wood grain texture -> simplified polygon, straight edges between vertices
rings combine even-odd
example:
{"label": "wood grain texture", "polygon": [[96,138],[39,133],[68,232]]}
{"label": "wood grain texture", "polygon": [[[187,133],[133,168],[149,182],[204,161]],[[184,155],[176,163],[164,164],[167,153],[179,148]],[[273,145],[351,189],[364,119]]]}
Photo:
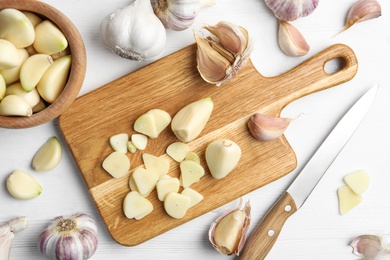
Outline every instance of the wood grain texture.
{"label": "wood grain texture", "polygon": [[282,229],[284,224],[290,216],[296,212],[297,208],[293,199],[289,193],[285,192],[279,199],[271,208],[262,219],[260,223],[253,232],[250,236],[238,258],[238,260],[260,260],[264,259],[272,248],[278,237]]}
{"label": "wood grain texture", "polygon": [[0,116],[0,127],[9,128],[24,128],[36,126],[50,121],[56,118],[66,110],[71,105],[78,95],[84,81],[86,70],[86,52],[83,40],[79,32],[72,22],[62,13],[53,7],[40,1],[30,0],[0,0],[0,10],[7,8],[14,8],[21,11],[26,11],[34,13],[41,17],[43,19],[48,19],[55,23],[65,36],[67,38],[69,47],[72,57],[72,62],[71,69],[67,83],[59,97],[52,104],[48,104],[47,108],[29,117],[22,117]]}
{"label": "wood grain texture", "polygon": [[[340,84],[353,78],[357,71],[357,60],[352,50],[347,46],[338,44],[327,49],[288,72],[279,76],[267,78],[262,76],[249,61],[244,69],[230,81],[218,87],[205,83],[196,70],[196,46],[192,45],[101,87],[76,99],[72,106],[59,119],[60,127],[84,179],[88,189],[113,239],[124,246],[134,246],[189,221],[267,184],[291,172],[297,164],[294,152],[284,137],[268,142],[257,142],[250,134],[247,128],[247,122],[254,113],[258,112],[277,117],[283,108],[291,102],[305,95]],[[185,105],[205,97],[211,97],[214,102],[214,110],[208,123],[199,138],[189,143],[191,150],[197,152],[201,157],[206,173],[201,181],[190,186],[205,196],[202,202],[189,210],[184,218],[178,220],[167,216],[154,190],[147,198],[154,204],[154,211],[142,220],[138,221],[128,219],[124,216],[122,208],[123,199],[130,190],[128,185],[129,175],[119,179],[114,179],[102,169],[101,164],[105,157],[112,152],[108,140],[111,135],[119,133],[134,133],[133,124],[140,115],[153,108],[159,108],[168,112],[172,116]],[[226,138],[235,141],[242,148],[242,157],[236,168],[225,179],[217,180],[212,178],[205,165],[204,152],[207,144],[218,138]],[[132,169],[143,164],[140,156],[143,152],[165,157],[170,160],[171,165],[169,175],[179,176],[179,165],[171,160],[164,154],[167,146],[177,140],[170,129],[165,129],[158,138],[149,140],[146,150],[128,155],[131,161]],[[325,73],[324,68],[325,62],[335,58],[343,58],[346,64],[340,71],[331,75]]]}

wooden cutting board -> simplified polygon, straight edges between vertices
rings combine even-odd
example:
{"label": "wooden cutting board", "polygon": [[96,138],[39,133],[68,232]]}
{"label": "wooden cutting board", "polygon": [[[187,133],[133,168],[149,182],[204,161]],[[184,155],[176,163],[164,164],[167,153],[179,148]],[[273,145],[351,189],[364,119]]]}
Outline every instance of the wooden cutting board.
{"label": "wooden cutting board", "polygon": [[[284,136],[274,141],[262,142],[255,140],[247,130],[247,122],[254,113],[258,112],[277,117],[283,108],[291,102],[305,95],[337,85],[353,78],[357,71],[358,65],[354,52],[347,46],[338,44],[330,47],[288,72],[276,77],[263,77],[250,62],[230,81],[219,87],[206,83],[200,76],[196,68],[196,45],[191,45],[149,65],[122,77],[76,99],[72,106],[59,117],[60,127],[93,199],[113,239],[124,246],[134,246],[163,233],[259,188],[291,172],[297,165],[295,154]],[[210,96],[214,102],[214,109],[211,117],[200,137],[189,143],[191,150],[199,154],[207,173],[200,181],[190,187],[204,195],[204,200],[189,210],[183,219],[174,219],[167,215],[154,190],[147,198],[155,205],[153,212],[140,221],[125,218],[122,208],[123,199],[130,190],[128,183],[130,174],[120,179],[114,179],[102,169],[102,160],[113,151],[109,144],[109,137],[118,133],[134,133],[133,124],[140,115],[153,108],[159,108],[166,111],[173,117],[185,104]],[[238,143],[242,150],[242,156],[238,165],[226,178],[219,180],[212,179],[205,163],[204,152],[208,143],[219,138],[228,138]],[[177,140],[169,127],[161,133],[157,139],[149,140],[146,150],[128,154],[133,169],[142,164],[141,153],[148,153],[158,156],[162,155],[169,159],[165,152],[167,146]],[[345,65],[334,74],[327,74],[324,69],[325,62],[337,58],[343,60]],[[170,159],[170,175],[179,177],[178,163]]]}

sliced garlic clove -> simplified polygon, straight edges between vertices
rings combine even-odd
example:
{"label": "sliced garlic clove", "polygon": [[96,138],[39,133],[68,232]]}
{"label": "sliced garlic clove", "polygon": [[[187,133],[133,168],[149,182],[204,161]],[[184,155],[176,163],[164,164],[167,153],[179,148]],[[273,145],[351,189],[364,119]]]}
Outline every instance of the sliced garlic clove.
{"label": "sliced garlic clove", "polygon": [[145,152],[142,156],[143,161],[146,169],[151,173],[157,176],[160,178],[168,173],[170,165],[169,161],[163,157],[159,157],[146,153]]}
{"label": "sliced garlic clove", "polygon": [[4,97],[0,103],[0,115],[5,116],[31,116],[33,112],[31,106],[21,97],[17,95],[9,95]]}
{"label": "sliced garlic clove", "polygon": [[221,179],[225,177],[235,168],[239,161],[241,157],[241,150],[239,146],[234,142],[230,140],[226,139],[220,139],[212,142],[208,145],[205,152],[206,162],[212,176],[216,179]]}
{"label": "sliced garlic clove", "polygon": [[285,21],[293,21],[301,17],[309,16],[318,6],[319,0],[286,0],[282,1],[278,0],[264,0],[269,9],[271,9],[275,16],[279,19]]}
{"label": "sliced garlic clove", "polygon": [[134,171],[132,175],[133,180],[135,185],[136,185],[138,191],[142,196],[147,197],[155,187],[157,183],[158,179],[158,176],[153,174],[144,168],[140,167],[137,167]]}
{"label": "sliced garlic clove", "polygon": [[287,118],[277,117],[273,117],[259,113],[253,115],[248,123],[248,127],[250,131],[254,138],[261,141],[268,141],[273,140],[281,136],[287,128],[292,120],[293,119]]}
{"label": "sliced garlic clove", "polygon": [[304,55],[308,53],[310,49],[310,47],[307,43],[305,39],[298,29],[291,24],[282,20],[278,20],[279,25],[278,36],[278,42],[281,49],[286,55],[295,57]]}
{"label": "sliced garlic clove", "polygon": [[20,62],[19,55],[19,54],[16,47],[9,41],[4,39],[0,39],[0,70],[6,70],[11,69],[18,66]]}
{"label": "sliced garlic clove", "polygon": [[186,156],[190,149],[189,145],[185,143],[181,142],[174,142],[167,147],[166,152],[169,156],[177,162],[180,162],[184,160]]}
{"label": "sliced garlic clove", "polygon": [[17,51],[19,55],[19,60],[18,65],[12,68],[5,70],[1,70],[0,72],[2,76],[3,76],[6,83],[7,84],[11,84],[18,81],[20,78],[20,71],[21,67],[24,62],[29,56],[29,55],[26,49],[17,49]]}
{"label": "sliced garlic clove", "polygon": [[124,154],[120,152],[114,151],[105,158],[102,164],[103,169],[113,177],[116,178],[120,178],[127,175],[129,173],[130,167],[130,161],[128,157]]}
{"label": "sliced garlic clove", "polygon": [[48,103],[52,103],[59,97],[63,90],[67,82],[69,73],[71,67],[72,59],[70,55],[64,56],[58,59],[54,60],[52,65],[46,70],[42,77],[39,81],[37,85],[37,89],[42,98]]}
{"label": "sliced garlic clove", "polygon": [[186,213],[189,208],[191,202],[189,197],[186,196],[176,192],[169,192],[166,196],[164,202],[164,208],[168,215],[176,219],[180,219],[184,217]]}
{"label": "sliced garlic clove", "polygon": [[10,194],[14,197],[18,199],[26,200],[34,198],[40,195],[42,191],[42,187],[33,175],[20,170],[15,170],[7,179],[7,188]]}
{"label": "sliced garlic clove", "polygon": [[113,150],[116,151],[126,154],[128,149],[127,146],[129,139],[129,137],[127,133],[120,133],[114,135],[109,138],[109,142]]}
{"label": "sliced garlic clove", "polygon": [[343,30],[344,31],[348,29],[355,24],[364,21],[380,17],[382,14],[381,6],[379,2],[376,0],[359,0],[353,4],[348,13],[347,18],[346,24]]}
{"label": "sliced garlic clove", "polygon": [[42,54],[35,54],[26,59],[21,68],[20,75],[20,81],[24,90],[28,92],[35,88],[47,69],[53,64],[53,60],[50,55]]}
{"label": "sliced garlic clove", "polygon": [[[390,251],[388,248],[390,244],[386,241],[383,237],[374,235],[360,235],[352,240],[351,244],[350,244],[353,250],[353,254],[354,254],[365,259],[376,259],[381,256],[385,255],[390,256]],[[383,258],[378,258],[381,259]]]}
{"label": "sliced garlic clove", "polygon": [[180,182],[178,178],[164,178],[162,179],[161,179],[157,182],[156,187],[158,198],[160,201],[164,201],[166,196],[169,192],[178,192],[180,187]]}
{"label": "sliced garlic clove", "polygon": [[200,163],[200,158],[198,154],[194,152],[190,151],[186,154],[186,155],[184,159],[185,160],[191,160],[195,162]]}
{"label": "sliced garlic clove", "polygon": [[49,20],[45,20],[39,24],[35,28],[35,39],[33,45],[35,49],[39,53],[51,55],[60,52],[64,50],[68,47],[68,42],[65,36],[62,32],[54,23]]}
{"label": "sliced garlic clove", "polygon": [[18,82],[7,87],[5,95],[7,96],[10,95],[17,95],[21,97],[28,103],[31,108],[35,107],[41,100],[40,96],[37,90],[35,89],[29,92],[26,92],[23,88],[20,82]]}
{"label": "sliced garlic clove", "polygon": [[209,231],[209,240],[215,249],[222,254],[227,255],[239,255],[240,252],[244,245],[247,233],[249,228],[251,216],[251,207],[249,201],[247,201],[244,207],[241,210],[241,202],[239,208],[236,209],[216,219],[211,225]]}
{"label": "sliced garlic clove", "polygon": [[142,196],[136,191],[130,191],[126,196],[123,203],[123,208],[125,216],[130,219],[135,218],[133,219],[139,220],[143,218],[149,214],[153,211],[153,204],[148,200]]}
{"label": "sliced garlic clove", "polygon": [[213,102],[211,98],[206,98],[193,102],[187,105],[180,110],[176,114],[173,118],[171,124],[171,128],[174,133],[179,140],[183,142],[189,142],[193,140],[198,137],[206,125],[210,117],[213,110],[214,106]]}
{"label": "sliced garlic clove", "polygon": [[134,130],[138,132],[146,135],[153,139],[157,138],[158,137],[158,133],[157,126],[155,122],[155,119],[153,115],[154,114],[146,113],[137,118],[134,124]]}
{"label": "sliced garlic clove", "polygon": [[145,114],[149,114],[154,117],[154,122],[156,126],[157,135],[159,135],[171,122],[171,116],[166,111],[159,109],[151,109]]}
{"label": "sliced garlic clove", "polygon": [[0,38],[8,40],[14,44],[18,48],[22,48],[26,47],[30,45],[34,42],[35,34],[34,27],[28,18],[21,11],[11,8],[7,8],[0,11]]}
{"label": "sliced garlic clove", "polygon": [[344,178],[344,182],[350,187],[353,192],[360,195],[364,193],[368,188],[370,180],[370,178],[367,172],[363,170],[358,170],[347,174]]}
{"label": "sliced garlic clove", "polygon": [[190,208],[196,205],[201,202],[204,198],[204,196],[198,192],[192,189],[187,187],[188,188],[183,189],[183,192],[182,190],[181,194],[186,196],[190,198],[191,202],[189,206],[189,208]]}
{"label": "sliced garlic clove", "polygon": [[136,146],[135,146],[131,140],[127,142],[127,150],[131,153],[135,153],[137,150]]}
{"label": "sliced garlic clove", "polygon": [[43,144],[36,153],[33,158],[32,163],[32,167],[37,171],[48,171],[53,169],[60,163],[62,156],[62,147],[60,142],[58,138],[54,136],[55,137],[52,137]]}
{"label": "sliced garlic clove", "polygon": [[146,135],[140,134],[134,134],[131,136],[131,140],[135,147],[139,150],[145,150],[148,142],[148,139]]}
{"label": "sliced garlic clove", "polygon": [[339,206],[339,214],[344,215],[354,208],[356,206],[361,203],[362,199],[362,196],[353,192],[350,187],[346,186],[343,186],[338,189],[337,194],[338,192]]}
{"label": "sliced garlic clove", "polygon": [[186,160],[181,162],[180,163],[180,171],[181,173],[180,177],[183,188],[187,188],[193,184],[197,182],[203,177],[205,172],[203,167],[199,164],[193,161]]}

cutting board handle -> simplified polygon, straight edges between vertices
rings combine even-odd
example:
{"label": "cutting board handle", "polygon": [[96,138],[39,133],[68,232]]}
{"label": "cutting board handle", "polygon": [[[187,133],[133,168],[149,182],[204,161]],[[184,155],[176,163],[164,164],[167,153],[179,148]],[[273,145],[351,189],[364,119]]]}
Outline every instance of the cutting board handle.
{"label": "cutting board handle", "polygon": [[[306,95],[335,86],[350,80],[354,77],[358,69],[358,61],[352,49],[346,45],[342,44],[335,44],[322,51],[306,61],[289,71],[274,78],[280,81],[279,84],[274,85],[286,89],[283,91],[278,91],[278,93],[282,93],[283,97],[277,97],[280,99],[279,104],[288,104]],[[335,73],[328,73],[325,68],[327,63],[332,60],[340,65],[339,66]],[[280,108],[280,112],[283,108],[283,107]]]}

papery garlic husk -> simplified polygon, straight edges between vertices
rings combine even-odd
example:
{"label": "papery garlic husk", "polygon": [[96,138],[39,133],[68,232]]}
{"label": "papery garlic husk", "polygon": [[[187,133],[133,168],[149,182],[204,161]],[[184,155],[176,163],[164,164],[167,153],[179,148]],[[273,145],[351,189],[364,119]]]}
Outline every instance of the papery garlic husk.
{"label": "papery garlic husk", "polygon": [[344,31],[351,27],[353,25],[360,22],[380,17],[382,13],[381,6],[377,0],[359,0],[353,4],[348,13],[345,28],[342,30]]}
{"label": "papery garlic husk", "polygon": [[2,225],[0,225],[0,255],[1,253],[0,259],[5,260],[9,260],[10,258],[10,253],[12,244],[16,233],[26,228],[28,224],[26,217],[18,217],[9,221]]}
{"label": "papery garlic husk", "polygon": [[205,38],[195,34],[195,38],[197,45],[197,68],[202,78],[207,82],[219,86],[223,83],[229,80],[241,70],[246,64],[253,49],[253,43],[246,29],[240,26],[225,21],[221,21],[217,25],[213,26],[209,25],[202,27],[211,33],[211,35]]}
{"label": "papery garlic husk", "polygon": [[365,259],[390,259],[390,245],[387,240],[383,237],[375,235],[360,235],[352,240],[351,244],[350,244],[353,250],[353,254],[354,254]]}
{"label": "papery garlic husk", "polygon": [[246,203],[244,207],[242,207],[242,199],[240,205],[237,209],[223,215],[215,220],[211,225],[209,231],[209,240],[215,249],[222,254],[227,255],[238,255],[244,246],[246,239],[246,235],[248,231],[250,223],[251,215],[251,208],[249,200]]}
{"label": "papery garlic husk", "polygon": [[296,27],[289,23],[278,19],[279,26],[278,35],[278,42],[281,49],[286,55],[294,57],[304,55],[308,53],[310,49],[310,47],[304,37]]}
{"label": "papery garlic husk", "polygon": [[178,31],[184,30],[190,27],[194,22],[197,15],[199,11],[202,7],[215,5],[215,0],[151,0],[151,2],[154,12],[166,28]]}
{"label": "papery garlic husk", "polygon": [[266,5],[271,9],[276,17],[284,21],[293,21],[301,17],[309,16],[318,6],[319,0],[282,0],[284,1],[278,0],[265,0]]}
{"label": "papery garlic husk", "polygon": [[82,260],[89,259],[95,252],[98,246],[97,225],[90,215],[80,213],[69,216],[70,217],[59,216],[50,221],[47,227],[40,233],[38,240],[38,246],[41,253],[52,259],[78,259]]}
{"label": "papery garlic husk", "polygon": [[117,10],[105,18],[101,24],[100,29],[100,36],[103,43],[107,47],[117,55],[124,58],[136,61],[150,61],[155,60],[161,56],[165,48],[166,42],[166,32],[164,26],[154,13],[151,5],[150,0],[134,0],[131,4]]}
{"label": "papery garlic husk", "polygon": [[250,131],[254,138],[261,141],[268,141],[276,139],[282,135],[285,131],[289,125],[292,119],[288,118],[278,117],[274,117],[266,115],[259,113],[255,113],[251,118],[248,123],[248,127]]}

